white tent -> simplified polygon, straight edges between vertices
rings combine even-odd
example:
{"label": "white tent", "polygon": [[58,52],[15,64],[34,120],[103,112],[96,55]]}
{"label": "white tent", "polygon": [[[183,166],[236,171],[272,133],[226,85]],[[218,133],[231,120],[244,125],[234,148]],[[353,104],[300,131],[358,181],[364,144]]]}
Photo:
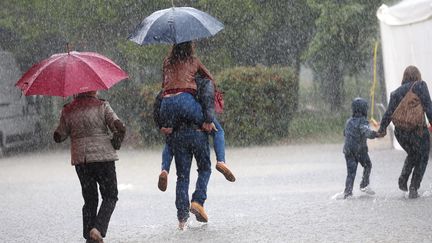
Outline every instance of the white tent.
{"label": "white tent", "polygon": [[[427,82],[430,92],[432,89],[432,0],[404,0],[399,3],[390,7],[383,5],[377,10],[377,16],[380,21],[380,25],[382,46],[384,70],[387,95],[388,100],[391,92],[400,86],[401,81],[404,69],[410,65],[414,65],[418,67],[422,75],[423,80]],[[393,139],[395,148],[400,148],[399,144]]]}

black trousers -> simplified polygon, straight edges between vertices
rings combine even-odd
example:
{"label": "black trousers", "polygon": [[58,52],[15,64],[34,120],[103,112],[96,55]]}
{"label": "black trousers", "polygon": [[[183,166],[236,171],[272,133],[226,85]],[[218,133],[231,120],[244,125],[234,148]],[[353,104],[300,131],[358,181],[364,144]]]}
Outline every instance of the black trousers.
{"label": "black trousers", "polygon": [[[96,162],[77,165],[75,167],[77,174],[79,178],[82,190],[82,194],[84,201],[84,205],[82,209],[83,221],[83,236],[85,239],[89,239],[89,233],[92,228],[98,229],[103,237],[105,237],[110,219],[118,199],[118,194],[116,174],[114,161],[109,162]],[[98,184],[102,198],[102,202],[98,212]]]}
{"label": "black trousers", "polygon": [[411,183],[409,187],[410,190],[415,190],[419,189],[424,174],[428,163],[430,146],[430,138],[429,131],[424,127],[422,132],[414,131],[406,131],[395,128],[395,136],[397,140],[403,149],[407,152],[407,156],[404,163],[399,179],[401,184],[406,184],[408,180],[411,173],[412,173]]}
{"label": "black trousers", "polygon": [[347,175],[345,188],[344,192],[347,196],[352,194],[353,186],[356,174],[358,163],[360,163],[364,169],[363,171],[363,175],[362,180],[360,184],[360,188],[363,188],[369,185],[369,181],[372,165],[369,156],[367,152],[364,152],[360,153],[345,153],[345,156],[347,168]]}

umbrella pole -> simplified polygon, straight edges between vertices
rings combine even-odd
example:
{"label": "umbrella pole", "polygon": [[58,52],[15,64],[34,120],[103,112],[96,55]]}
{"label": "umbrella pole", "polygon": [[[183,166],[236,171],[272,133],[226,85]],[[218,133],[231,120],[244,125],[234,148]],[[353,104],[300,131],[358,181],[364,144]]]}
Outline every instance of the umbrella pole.
{"label": "umbrella pole", "polygon": [[69,42],[67,42],[66,45],[66,50],[68,54],[70,53],[70,49]]}
{"label": "umbrella pole", "polygon": [[374,118],[375,99],[375,92],[377,80],[376,68],[377,62],[377,57],[378,41],[376,41],[375,44],[373,52],[373,81],[372,86],[370,91],[371,101],[371,119],[370,119],[372,123],[375,127],[378,127],[379,124],[378,123]]}
{"label": "umbrella pole", "polygon": [[172,7],[175,7],[174,2],[174,0],[171,0],[172,4]]}

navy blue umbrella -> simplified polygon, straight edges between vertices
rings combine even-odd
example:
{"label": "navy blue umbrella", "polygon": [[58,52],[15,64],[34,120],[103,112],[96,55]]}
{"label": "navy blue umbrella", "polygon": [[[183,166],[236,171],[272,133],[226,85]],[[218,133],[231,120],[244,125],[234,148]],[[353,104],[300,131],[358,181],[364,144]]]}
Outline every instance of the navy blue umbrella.
{"label": "navy blue umbrella", "polygon": [[215,18],[206,13],[191,7],[174,7],[166,9],[160,10],[153,13],[142,21],[136,28],[133,34],[128,39],[141,45],[157,43],[174,44],[195,40],[212,36],[214,35],[224,28],[223,24]]}

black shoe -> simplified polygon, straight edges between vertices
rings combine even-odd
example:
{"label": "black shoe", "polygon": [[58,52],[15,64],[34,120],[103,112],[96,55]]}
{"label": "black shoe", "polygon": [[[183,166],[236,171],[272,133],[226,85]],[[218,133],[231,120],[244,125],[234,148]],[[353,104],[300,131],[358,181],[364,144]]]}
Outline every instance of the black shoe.
{"label": "black shoe", "polygon": [[344,193],[344,199],[346,199],[352,197],[353,194],[351,193]]}
{"label": "black shoe", "polygon": [[406,192],[407,190],[408,192],[407,181],[403,180],[400,176],[398,181],[399,187],[399,189]]}
{"label": "black shoe", "polygon": [[408,198],[413,199],[418,198],[419,196],[418,192],[416,192],[418,191],[414,189],[410,189],[409,193]]}

